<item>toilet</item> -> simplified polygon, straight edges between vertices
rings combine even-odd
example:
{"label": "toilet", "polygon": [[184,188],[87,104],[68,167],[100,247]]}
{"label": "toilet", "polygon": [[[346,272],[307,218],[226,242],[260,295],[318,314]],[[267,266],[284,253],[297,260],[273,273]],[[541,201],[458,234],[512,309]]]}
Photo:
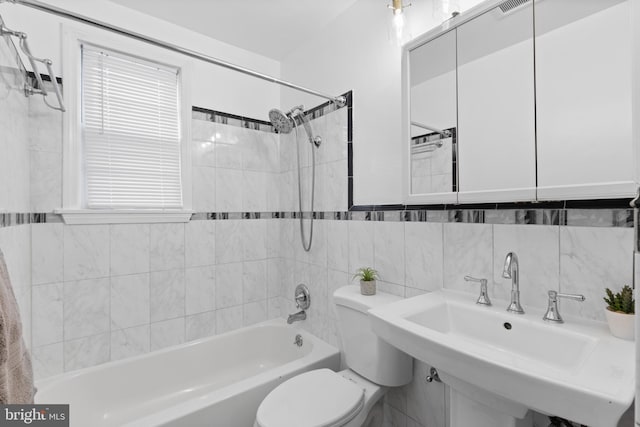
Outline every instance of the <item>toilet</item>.
{"label": "toilet", "polygon": [[336,306],[343,347],[343,361],[348,369],[338,372],[327,369],[318,369],[300,374],[282,383],[267,395],[260,405],[256,414],[255,427],[374,427],[382,426],[382,414],[380,402],[388,387],[402,386],[410,382],[413,376],[413,359],[409,356],[381,340],[371,331],[367,310],[402,299],[396,296],[380,292],[372,296],[361,295],[359,286],[344,286],[335,291],[332,298]]}

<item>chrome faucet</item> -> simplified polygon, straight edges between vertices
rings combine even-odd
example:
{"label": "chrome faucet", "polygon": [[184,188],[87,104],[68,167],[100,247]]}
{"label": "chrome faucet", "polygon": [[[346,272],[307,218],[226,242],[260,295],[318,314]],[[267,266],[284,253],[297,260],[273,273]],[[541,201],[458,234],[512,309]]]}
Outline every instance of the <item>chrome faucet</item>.
{"label": "chrome faucet", "polygon": [[503,270],[502,277],[508,279],[512,279],[511,301],[506,311],[524,315],[524,311],[520,303],[519,280],[519,267],[517,255],[513,252],[509,252],[506,256]]}
{"label": "chrome faucet", "polygon": [[300,284],[295,288],[294,298],[297,308],[302,309],[299,312],[289,315],[287,319],[287,323],[291,324],[296,321],[306,320],[306,311],[310,306],[310,293],[308,288],[304,284]]}
{"label": "chrome faucet", "polygon": [[293,322],[298,321],[305,320],[306,318],[306,312],[302,310],[296,313],[288,315],[287,322],[288,324],[292,324]]}

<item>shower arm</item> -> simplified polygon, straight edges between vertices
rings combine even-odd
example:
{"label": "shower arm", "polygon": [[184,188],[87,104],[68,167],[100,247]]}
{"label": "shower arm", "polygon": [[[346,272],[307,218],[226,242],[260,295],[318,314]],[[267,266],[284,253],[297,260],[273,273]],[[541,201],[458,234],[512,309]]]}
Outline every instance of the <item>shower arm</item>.
{"label": "shower arm", "polygon": [[185,48],[150,37],[82,15],[54,6],[47,4],[37,0],[0,0],[0,4],[6,2],[17,4],[29,7],[64,18],[73,20],[125,36],[159,47],[238,72],[273,83],[329,100],[342,108],[346,104],[346,99],[343,95],[335,97],[283,80],[213,57]]}

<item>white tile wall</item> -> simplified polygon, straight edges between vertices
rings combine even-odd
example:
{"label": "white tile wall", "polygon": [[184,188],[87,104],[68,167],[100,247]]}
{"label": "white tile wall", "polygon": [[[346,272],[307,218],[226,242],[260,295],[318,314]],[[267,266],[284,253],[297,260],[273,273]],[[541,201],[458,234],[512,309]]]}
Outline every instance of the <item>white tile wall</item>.
{"label": "white tile wall", "polygon": [[[473,299],[479,290],[461,279],[468,274],[489,279],[491,296],[497,301],[507,298],[510,282],[501,277],[502,261],[509,250],[519,255],[523,307],[545,307],[547,289],[584,293],[588,299],[584,304],[569,302],[560,307],[564,314],[600,319],[602,284],[618,287],[630,281],[632,229],[466,224],[419,223],[316,220],[311,253],[301,250],[298,219],[243,220],[193,221],[187,224],[84,226],[44,224],[0,230],[0,247],[14,248],[21,237],[8,236],[20,229],[32,231],[30,250],[32,263],[12,259],[16,277],[33,284],[31,298],[22,298],[25,306],[33,304],[32,322],[34,367],[39,378],[100,363],[125,358],[294,312],[293,289],[299,283],[305,283],[312,291],[312,307],[303,326],[334,345],[340,345],[332,294],[338,287],[353,283],[352,274],[360,266],[374,266],[381,274],[380,289],[407,297],[445,287],[467,291]],[[197,211],[297,211],[297,172],[293,135],[278,135],[196,120],[193,127],[194,205]],[[317,211],[347,211],[346,109],[315,120],[311,125],[323,138],[322,148],[317,151]],[[442,385],[424,382],[428,366],[416,363],[414,382],[387,395],[384,406],[386,425],[444,427],[445,392]],[[32,161],[48,170],[30,170],[35,187],[30,202],[48,212],[60,206],[53,160],[61,149],[58,124],[44,123],[31,136]],[[300,144],[303,165],[310,166],[310,144]],[[51,112],[34,110],[33,115],[49,117],[52,123],[60,118]],[[310,168],[305,169],[303,186],[309,183]],[[0,192],[0,202],[9,196]]]}

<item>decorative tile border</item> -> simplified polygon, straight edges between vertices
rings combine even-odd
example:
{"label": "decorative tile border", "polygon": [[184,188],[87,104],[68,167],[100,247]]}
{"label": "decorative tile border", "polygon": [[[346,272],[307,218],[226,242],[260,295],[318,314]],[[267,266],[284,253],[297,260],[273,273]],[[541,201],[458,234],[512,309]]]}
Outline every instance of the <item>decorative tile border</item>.
{"label": "decorative tile border", "polygon": [[[439,210],[417,209],[343,211],[303,212],[302,217],[306,219],[359,221],[372,221],[450,223],[535,225],[632,228],[634,224],[634,209],[626,208],[599,209],[457,209]],[[273,212],[200,212],[192,214],[191,221],[206,220],[217,221],[232,220],[280,219],[296,219],[300,217],[299,212],[285,211]],[[27,224],[46,223],[63,223],[61,216],[53,213],[2,213],[0,217],[0,228]]]}

